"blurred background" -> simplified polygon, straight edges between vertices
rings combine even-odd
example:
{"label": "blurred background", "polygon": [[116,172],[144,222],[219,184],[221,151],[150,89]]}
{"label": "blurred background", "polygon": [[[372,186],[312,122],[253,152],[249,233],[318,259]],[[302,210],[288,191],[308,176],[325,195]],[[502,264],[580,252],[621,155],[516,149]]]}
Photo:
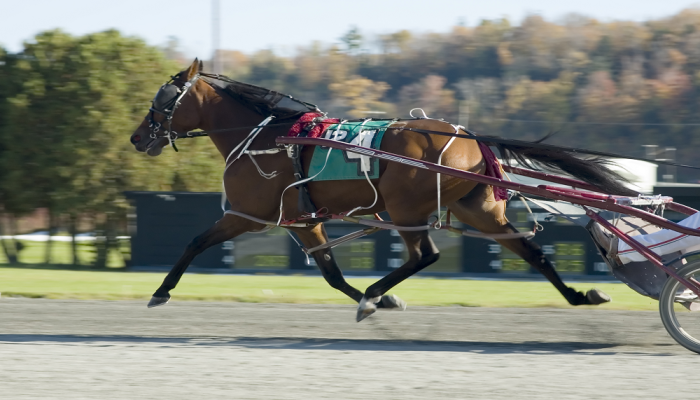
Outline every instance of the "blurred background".
{"label": "blurred background", "polygon": [[[68,0],[58,2],[48,1],[2,2],[0,34],[0,263],[85,265],[94,268],[121,268],[131,264],[130,218],[135,218],[134,202],[127,200],[126,192],[220,192],[222,160],[207,138],[179,142],[180,153],[169,150],[155,159],[135,151],[128,138],[146,114],[151,99],[162,83],[197,57],[205,60],[205,70],[293,95],[337,117],[408,117],[409,109],[420,106],[431,118],[442,118],[485,134],[533,141],[553,132],[550,143],[696,165],[700,131],[700,10],[690,2],[591,1],[578,5],[552,1],[496,1],[485,4],[437,0],[426,3],[356,1],[336,6],[322,1],[245,3],[232,0],[214,0],[206,2],[132,0],[108,3]],[[697,184],[700,176],[692,171],[659,167],[651,179],[674,184]],[[271,267],[281,259],[268,257]]]}

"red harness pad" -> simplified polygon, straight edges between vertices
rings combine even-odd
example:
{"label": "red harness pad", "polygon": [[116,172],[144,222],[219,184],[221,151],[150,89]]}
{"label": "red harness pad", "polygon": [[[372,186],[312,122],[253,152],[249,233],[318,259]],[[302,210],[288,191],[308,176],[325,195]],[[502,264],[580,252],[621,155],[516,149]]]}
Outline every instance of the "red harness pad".
{"label": "red harness pad", "polygon": [[[486,171],[484,175],[492,177],[499,179],[503,179],[503,176],[500,164],[498,160],[493,152],[488,146],[481,142],[477,142],[482,153],[482,155],[486,164]],[[494,196],[496,201],[504,200],[508,198],[507,189],[500,187],[493,187]]]}
{"label": "red harness pad", "polygon": [[[299,135],[306,126],[316,118],[323,117],[323,114],[310,112],[303,115],[290,129],[287,135],[289,137],[295,137]],[[318,138],[322,136],[329,125],[340,123],[340,120],[336,118],[329,118],[317,123],[308,133],[306,137],[311,138]]]}

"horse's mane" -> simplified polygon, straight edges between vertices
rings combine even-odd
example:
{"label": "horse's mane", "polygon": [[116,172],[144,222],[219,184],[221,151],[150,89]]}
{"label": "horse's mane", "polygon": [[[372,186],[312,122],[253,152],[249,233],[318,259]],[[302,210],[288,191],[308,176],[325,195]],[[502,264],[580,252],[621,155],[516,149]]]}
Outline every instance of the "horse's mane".
{"label": "horse's mane", "polygon": [[320,111],[317,106],[295,99],[291,96],[282,93],[258,86],[236,81],[223,75],[219,75],[200,73],[204,76],[224,83],[223,85],[216,83],[208,82],[242,104],[247,107],[266,117],[272,115],[278,120],[297,118],[306,113]]}

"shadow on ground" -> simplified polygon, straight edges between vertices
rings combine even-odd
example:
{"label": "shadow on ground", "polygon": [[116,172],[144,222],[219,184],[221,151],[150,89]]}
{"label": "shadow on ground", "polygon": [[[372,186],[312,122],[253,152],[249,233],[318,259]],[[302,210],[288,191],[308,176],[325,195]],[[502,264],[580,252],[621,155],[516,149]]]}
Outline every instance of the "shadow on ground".
{"label": "shadow on ground", "polygon": [[0,344],[72,344],[108,346],[112,345],[137,344],[148,344],[164,346],[225,346],[255,349],[327,350],[336,351],[406,351],[429,352],[469,352],[485,354],[577,354],[608,355],[622,353],[635,353],[659,356],[672,355],[664,351],[671,345],[665,344],[656,344],[644,347],[642,352],[618,343],[554,342],[532,342],[444,341],[364,340],[296,338],[275,337],[271,338],[239,337],[235,338],[217,337],[154,337],[132,336],[94,336],[72,335],[30,335],[0,334]]}

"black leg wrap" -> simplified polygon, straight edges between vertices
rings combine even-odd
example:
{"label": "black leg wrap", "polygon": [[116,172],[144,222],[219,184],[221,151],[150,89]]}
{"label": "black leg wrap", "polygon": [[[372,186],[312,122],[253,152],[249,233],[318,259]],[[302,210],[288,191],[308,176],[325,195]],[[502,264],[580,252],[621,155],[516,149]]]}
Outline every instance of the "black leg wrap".
{"label": "black leg wrap", "polygon": [[579,292],[572,288],[567,288],[565,295],[565,297],[570,304],[575,306],[580,305],[590,304],[585,294],[581,292]]}

